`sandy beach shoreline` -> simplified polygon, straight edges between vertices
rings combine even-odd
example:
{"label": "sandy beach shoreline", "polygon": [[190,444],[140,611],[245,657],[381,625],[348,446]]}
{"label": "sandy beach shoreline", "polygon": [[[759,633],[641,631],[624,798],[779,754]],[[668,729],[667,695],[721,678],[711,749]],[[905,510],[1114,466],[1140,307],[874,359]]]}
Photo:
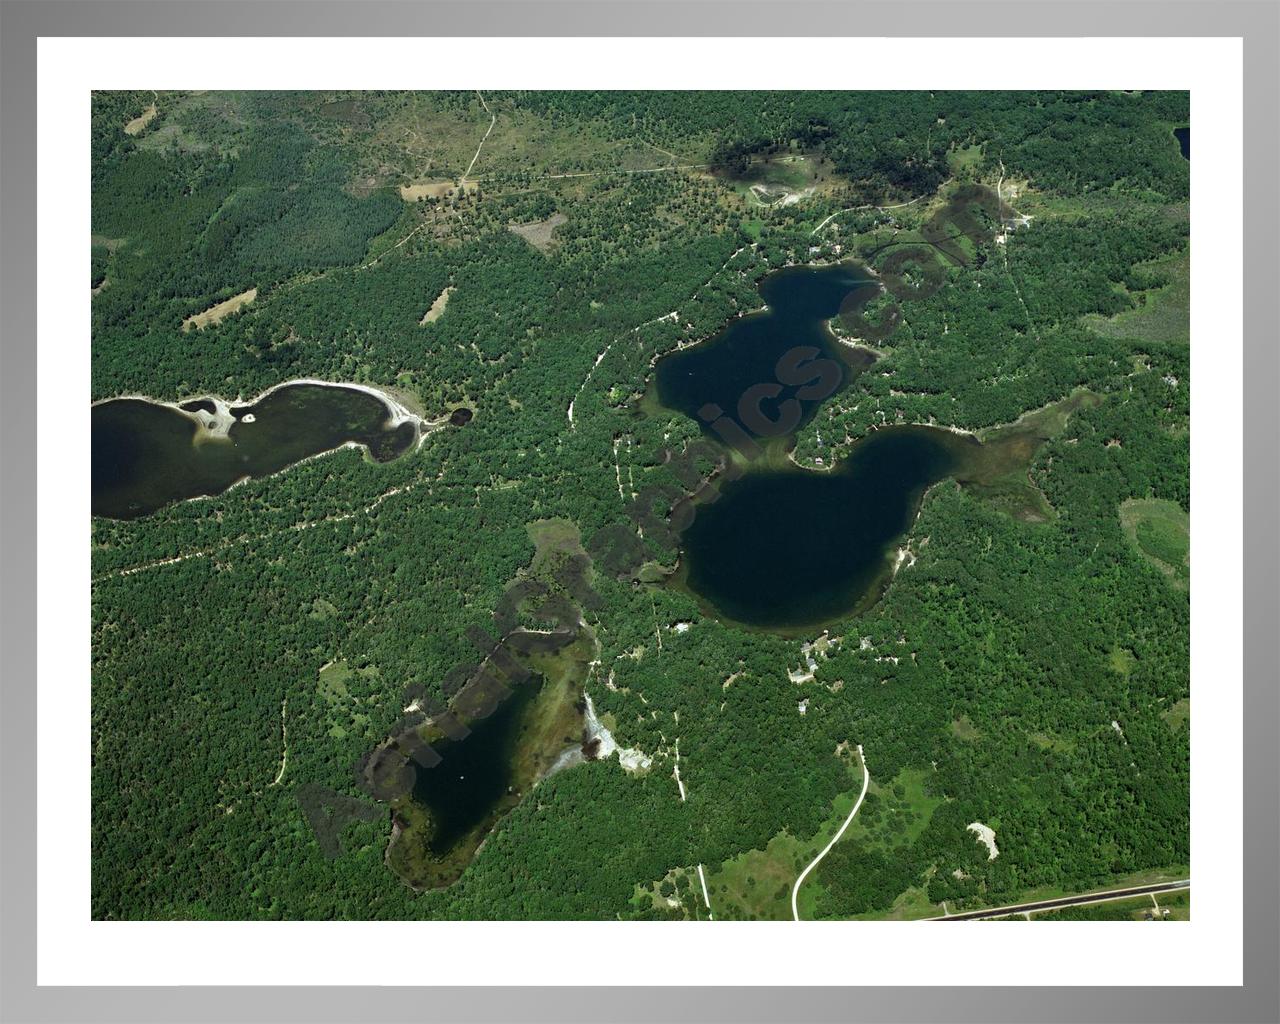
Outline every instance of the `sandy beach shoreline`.
{"label": "sandy beach shoreline", "polygon": [[[252,399],[237,398],[233,400],[210,394],[200,395],[176,401],[167,400],[140,393],[126,393],[90,402],[92,407],[110,402],[128,400],[143,401],[172,409],[195,421],[200,428],[197,442],[228,437],[230,428],[236,421],[231,409],[256,405],[279,389],[299,385],[308,385],[352,390],[367,393],[378,399],[386,406],[388,413],[385,429],[393,430],[406,422],[413,423],[417,434],[416,447],[438,424],[414,413],[390,393],[370,385],[355,383],[327,381],[314,378],[296,378],[270,386]],[[197,401],[213,402],[216,410],[212,413],[202,410],[192,410],[181,407]]]}

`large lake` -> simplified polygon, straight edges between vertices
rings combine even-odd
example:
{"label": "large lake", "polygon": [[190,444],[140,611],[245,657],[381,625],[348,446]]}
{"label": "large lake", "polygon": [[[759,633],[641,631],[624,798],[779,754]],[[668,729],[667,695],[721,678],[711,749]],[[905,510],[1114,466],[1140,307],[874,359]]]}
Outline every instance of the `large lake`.
{"label": "large lake", "polygon": [[[871,354],[836,341],[827,321],[876,295],[879,287],[863,268],[849,264],[820,268],[793,267],[768,275],[759,288],[769,309],[734,321],[715,337],[662,358],[654,369],[659,403],[699,421],[707,434],[706,403],[729,412],[740,409],[740,397],[761,382],[774,382],[779,358],[798,345],[810,346],[840,362],[839,382],[814,400],[801,401],[801,414],[791,431],[772,435],[739,478],[720,484],[718,501],[697,506],[695,519],[681,534],[678,583],[688,588],[713,615],[782,633],[802,629],[866,607],[880,592],[891,571],[890,551],[912,524],[927,487],[966,468],[984,449],[975,438],[928,426],[882,427],[854,446],[848,457],[826,471],[805,469],[784,458],[798,427],[810,421],[824,402],[875,360]],[[763,412],[780,419],[780,403],[803,394],[795,387],[782,389]]]}
{"label": "large lake", "polygon": [[147,515],[172,502],[219,494],[243,479],[270,476],[301,460],[352,443],[365,446],[376,461],[392,460],[413,445],[419,430],[417,419],[404,419],[374,393],[350,387],[298,382],[277,387],[252,404],[230,406],[212,399],[197,399],[177,406],[128,397],[94,404],[91,412],[92,514],[125,521]]}

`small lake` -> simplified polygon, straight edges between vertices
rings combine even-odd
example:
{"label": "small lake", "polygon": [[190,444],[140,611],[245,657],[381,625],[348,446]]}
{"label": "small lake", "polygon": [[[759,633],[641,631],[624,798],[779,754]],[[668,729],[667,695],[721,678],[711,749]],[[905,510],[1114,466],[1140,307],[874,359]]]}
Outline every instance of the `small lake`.
{"label": "small lake", "polygon": [[[768,309],[736,319],[715,337],[667,355],[656,363],[654,378],[658,403],[698,421],[705,433],[715,436],[699,413],[710,402],[738,420],[753,437],[767,436],[738,412],[744,397],[760,384],[777,392],[759,400],[759,410],[771,421],[783,418],[785,402],[798,402],[799,420],[784,433],[792,433],[811,419],[823,401],[874,361],[872,353],[837,342],[827,325],[854,297],[875,295],[879,286],[866,271],[850,263],[818,268],[794,267],[776,271],[763,279],[759,291]],[[779,360],[801,346],[816,349],[817,354],[800,365],[791,383],[778,377]],[[815,381],[812,374],[805,371],[818,357],[833,363],[838,376],[833,385]],[[821,397],[810,397],[817,382]]]}
{"label": "small lake", "polygon": [[1189,161],[1190,157],[1190,126],[1174,128],[1174,134],[1177,140],[1180,150],[1182,156]]}
{"label": "small lake", "polygon": [[268,477],[302,460],[352,443],[365,446],[374,461],[390,461],[410,448],[418,436],[418,419],[404,418],[374,393],[351,387],[298,383],[279,386],[251,404],[230,406],[216,399],[198,399],[176,406],[132,397],[95,403],[91,409],[92,515],[121,520],[137,519],[176,501],[220,494],[242,479]]}
{"label": "small lake", "polygon": [[387,851],[387,865],[409,885],[418,890],[443,888],[456,882],[494,827],[544,778],[558,766],[590,758],[585,748],[583,682],[589,670],[595,646],[584,633],[565,648],[562,636],[555,650],[546,635],[524,634],[515,649],[534,671],[523,682],[511,682],[510,691],[486,716],[472,718],[473,700],[465,689],[451,699],[457,714],[469,730],[459,739],[449,739],[436,722],[419,733],[440,758],[431,768],[411,760],[412,791],[393,803],[394,834]]}
{"label": "small lake", "polygon": [[925,490],[962,467],[966,449],[980,447],[976,440],[944,430],[917,425],[879,429],[854,446],[849,456],[827,473],[797,467],[751,469],[739,479],[723,484],[719,501],[698,507],[695,519],[682,535],[681,575],[685,585],[719,614],[743,624],[781,631],[820,624],[874,602],[891,570],[890,548],[911,526]]}

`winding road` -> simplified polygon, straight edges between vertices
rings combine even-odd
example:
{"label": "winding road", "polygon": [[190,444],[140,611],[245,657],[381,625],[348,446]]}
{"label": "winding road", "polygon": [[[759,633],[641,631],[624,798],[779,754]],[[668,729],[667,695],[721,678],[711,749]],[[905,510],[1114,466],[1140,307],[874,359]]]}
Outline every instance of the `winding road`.
{"label": "winding road", "polygon": [[791,896],[791,902],[794,920],[800,921],[797,902],[798,892],[805,878],[818,864],[832,848],[841,837],[855,817],[867,793],[869,782],[869,771],[861,744],[857,748],[859,759],[862,765],[864,776],[862,788],[858,798],[849,814],[837,832],[826,846],[802,872],[794,884]]}

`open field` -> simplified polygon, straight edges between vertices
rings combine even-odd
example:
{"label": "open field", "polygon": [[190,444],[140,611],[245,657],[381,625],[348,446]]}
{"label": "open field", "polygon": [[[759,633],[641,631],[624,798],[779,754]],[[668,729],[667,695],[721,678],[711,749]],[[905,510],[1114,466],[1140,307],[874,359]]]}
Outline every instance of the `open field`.
{"label": "open field", "polygon": [[1084,324],[1102,335],[1152,342],[1190,344],[1189,310],[1190,302],[1190,254],[1186,251],[1178,255],[1140,265],[1136,269],[1158,276],[1168,282],[1133,295],[1141,304],[1139,308],[1121,313],[1109,318],[1091,314],[1084,318]]}
{"label": "open field", "polygon": [[226,318],[238,312],[243,308],[254,301],[257,295],[258,289],[254,287],[215,305],[202,313],[191,316],[183,322],[183,331],[194,329],[199,330],[211,325],[216,325]]}
{"label": "open field", "polygon": [[438,295],[420,321],[420,325],[425,325],[436,321],[443,315],[448,304],[449,298],[454,289],[452,286],[446,288]]}
{"label": "open field", "polygon": [[1175,587],[1186,590],[1190,577],[1190,538],[1189,515],[1176,503],[1160,499],[1129,499],[1122,504],[1119,512],[1122,527],[1126,535],[1148,561],[1168,576]]}
{"label": "open field", "polygon": [[541,252],[547,253],[552,247],[554,240],[553,236],[556,228],[567,222],[567,217],[562,213],[557,212],[550,217],[540,221],[530,223],[510,225],[510,230],[524,239]]}
{"label": "open field", "polygon": [[414,202],[424,198],[444,198],[452,194],[456,187],[456,182],[448,180],[442,181],[427,181],[400,185],[398,190],[401,198],[408,202]]}

